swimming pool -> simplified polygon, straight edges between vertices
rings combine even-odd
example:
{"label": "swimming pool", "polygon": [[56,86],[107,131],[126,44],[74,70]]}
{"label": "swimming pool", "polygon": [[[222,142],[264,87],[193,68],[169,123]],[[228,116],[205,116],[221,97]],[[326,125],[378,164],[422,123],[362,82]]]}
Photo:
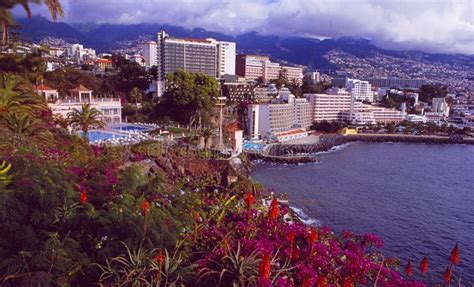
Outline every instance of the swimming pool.
{"label": "swimming pool", "polygon": [[[101,140],[111,139],[115,139],[124,138],[124,136],[115,134],[109,132],[101,131],[89,131],[87,135],[88,138],[90,142],[103,141]],[[82,132],[79,134],[82,135]]]}
{"label": "swimming pool", "polygon": [[112,129],[123,131],[140,131],[138,132],[150,130],[151,128],[143,126],[135,125],[122,125],[120,126],[112,127]]}
{"label": "swimming pool", "polygon": [[253,151],[261,151],[265,146],[265,144],[259,143],[247,142],[243,144],[243,148],[244,150]]}

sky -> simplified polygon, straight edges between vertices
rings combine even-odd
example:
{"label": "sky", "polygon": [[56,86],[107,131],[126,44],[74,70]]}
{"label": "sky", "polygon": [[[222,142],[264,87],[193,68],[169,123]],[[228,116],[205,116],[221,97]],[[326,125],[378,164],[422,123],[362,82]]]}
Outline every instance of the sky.
{"label": "sky", "polygon": [[[371,39],[378,47],[400,50],[420,50],[433,53],[451,53],[474,54],[474,0],[225,0],[78,0],[60,0],[65,10],[65,17],[59,21],[70,22],[86,22],[122,24],[153,23],[176,25],[191,29],[199,27],[211,31],[215,31],[234,35],[253,31],[267,35],[316,37],[321,38],[334,38],[346,36]],[[35,14],[48,15],[43,7],[32,7]]]}

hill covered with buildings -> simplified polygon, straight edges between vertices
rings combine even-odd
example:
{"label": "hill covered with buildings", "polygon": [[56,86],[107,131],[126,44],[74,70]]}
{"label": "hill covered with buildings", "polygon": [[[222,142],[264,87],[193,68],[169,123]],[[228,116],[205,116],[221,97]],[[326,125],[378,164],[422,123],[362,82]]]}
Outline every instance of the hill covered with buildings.
{"label": "hill covered with buildings", "polygon": [[252,32],[238,35],[229,35],[197,28],[191,30],[177,26],[162,24],[152,24],[146,23],[129,25],[69,23],[52,22],[43,17],[36,16],[31,19],[19,19],[18,21],[21,26],[20,35],[30,41],[38,42],[48,36],[62,39],[72,42],[79,42],[91,47],[100,52],[107,52],[117,49],[122,49],[135,44],[138,39],[156,39],[156,33],[162,29],[177,37],[212,38],[219,40],[236,42],[239,51],[246,53],[264,54],[282,60],[316,69],[338,70],[342,67],[327,57],[328,53],[335,51],[341,51],[355,57],[363,59],[370,58],[376,53],[384,56],[426,63],[439,63],[447,65],[454,65],[470,69],[474,69],[474,56],[439,54],[432,54],[416,51],[391,51],[376,47],[370,40],[349,38],[329,39],[320,40],[315,38],[293,37],[283,37],[271,35],[262,35],[256,32]]}

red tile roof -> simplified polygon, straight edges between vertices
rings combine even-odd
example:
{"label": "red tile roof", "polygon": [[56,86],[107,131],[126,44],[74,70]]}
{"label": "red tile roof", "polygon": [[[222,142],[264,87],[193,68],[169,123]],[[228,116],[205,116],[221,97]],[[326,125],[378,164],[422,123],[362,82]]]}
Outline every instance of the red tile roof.
{"label": "red tile roof", "polygon": [[41,85],[34,86],[34,90],[38,91],[45,90],[56,90],[52,88],[43,84],[39,84]]}
{"label": "red tile roof", "polygon": [[277,136],[284,136],[298,134],[303,133],[306,131],[303,129],[294,129],[292,130],[291,130],[283,132],[278,132],[274,134]]}
{"label": "red tile roof", "polygon": [[233,132],[243,130],[238,126],[240,125],[236,122],[232,122],[234,123],[231,123],[225,126],[224,129],[228,132]]}
{"label": "red tile roof", "polygon": [[70,90],[72,92],[79,92],[86,91],[90,92],[93,91],[87,88],[81,84],[75,88]]}
{"label": "red tile roof", "polygon": [[112,63],[112,60],[108,59],[98,59],[97,58],[96,63],[107,63],[105,64],[109,63]]}

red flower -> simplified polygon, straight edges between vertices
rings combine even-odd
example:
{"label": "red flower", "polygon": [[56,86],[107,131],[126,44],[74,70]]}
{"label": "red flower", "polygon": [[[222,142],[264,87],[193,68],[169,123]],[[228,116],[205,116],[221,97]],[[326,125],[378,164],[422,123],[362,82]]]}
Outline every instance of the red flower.
{"label": "red flower", "polygon": [[425,255],[420,264],[420,270],[423,275],[427,272],[428,268],[428,261],[426,256]]}
{"label": "red flower", "polygon": [[162,250],[159,250],[156,255],[155,258],[155,259],[158,263],[161,266],[163,263],[165,259],[165,255]]}
{"label": "red flower", "polygon": [[268,215],[269,219],[274,220],[278,218],[279,212],[279,207],[278,200],[275,198],[273,198],[273,199],[270,206],[269,213]]}
{"label": "red flower", "polygon": [[298,260],[300,255],[299,248],[297,245],[293,250],[292,255],[292,260]]}
{"label": "red flower", "polygon": [[319,287],[326,287],[327,285],[327,279],[325,275],[321,274],[318,276],[317,285]]}
{"label": "red flower", "polygon": [[309,238],[309,240],[310,244],[311,244],[315,243],[318,239],[318,232],[316,228],[315,227],[311,227],[308,238]]}
{"label": "red flower", "polygon": [[294,231],[290,231],[288,234],[288,238],[287,236],[289,243],[290,241],[290,246],[293,246],[294,241],[295,237],[295,233]]}
{"label": "red flower", "polygon": [[455,265],[457,265],[459,264],[460,256],[460,250],[457,242],[455,246],[453,249],[452,249],[450,257],[450,262]]}
{"label": "red flower", "polygon": [[247,192],[244,198],[245,201],[247,205],[247,212],[246,217],[248,222],[250,219],[251,206],[253,205],[254,201],[254,197],[252,193],[248,192]]}
{"label": "red flower", "polygon": [[409,260],[405,268],[405,272],[408,277],[414,276],[413,275],[413,268],[411,262],[411,260]]}
{"label": "red flower", "polygon": [[311,287],[311,280],[310,282],[309,278],[304,278],[302,282],[302,287]]}
{"label": "red flower", "polygon": [[80,198],[80,200],[81,204],[85,204],[87,201],[88,196],[86,191],[82,191]]}
{"label": "red flower", "polygon": [[149,211],[150,206],[149,202],[145,200],[142,204],[141,207],[141,208],[143,212],[144,216],[148,216],[147,215]]}
{"label": "red flower", "polygon": [[269,279],[270,277],[270,257],[268,254],[264,254],[262,260],[259,270],[259,273],[260,279]]}
{"label": "red flower", "polygon": [[349,278],[345,278],[343,282],[343,283],[342,287],[354,287],[354,285],[351,279]]}
{"label": "red flower", "polygon": [[444,275],[444,283],[447,285],[449,285],[451,282],[452,273],[450,267],[448,266],[445,271],[443,275]]}
{"label": "red flower", "polygon": [[203,220],[199,213],[197,211],[194,216],[195,222],[202,222]]}
{"label": "red flower", "polygon": [[254,203],[254,197],[252,193],[251,192],[247,192],[244,198],[245,201],[248,207],[252,206]]}

